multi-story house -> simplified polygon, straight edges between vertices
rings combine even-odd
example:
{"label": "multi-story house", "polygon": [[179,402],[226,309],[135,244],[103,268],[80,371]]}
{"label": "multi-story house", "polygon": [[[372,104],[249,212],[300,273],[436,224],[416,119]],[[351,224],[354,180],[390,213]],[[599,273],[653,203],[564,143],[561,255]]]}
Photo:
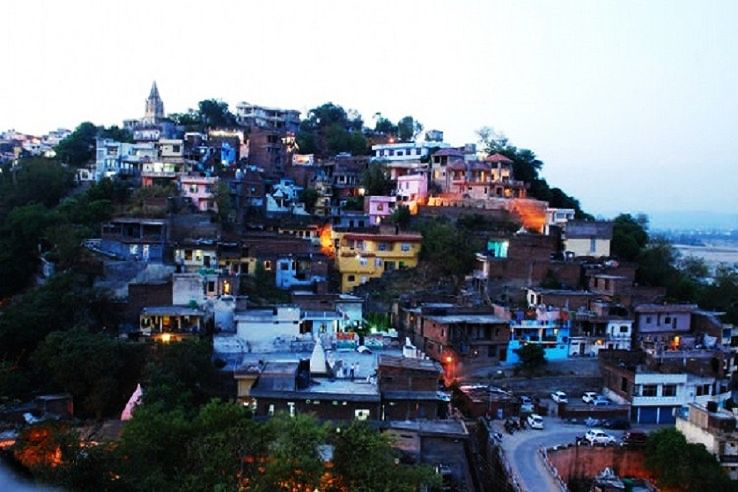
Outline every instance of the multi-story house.
{"label": "multi-story house", "polygon": [[373,195],[364,197],[364,212],[368,215],[370,225],[379,225],[393,214],[396,208],[397,200],[396,196],[385,196]]}
{"label": "multi-story house", "polygon": [[568,222],[575,219],[575,209],[555,208],[547,208],[546,215],[546,222],[544,234],[549,235],[553,226],[558,227],[563,229]]}
{"label": "multi-story house", "polygon": [[129,260],[136,260],[150,262],[163,262],[166,256],[169,237],[169,225],[167,220],[161,219],[135,218],[128,217],[114,219],[102,225],[100,240],[87,240],[86,245],[92,249],[117,258]]}
{"label": "multi-story house", "polygon": [[676,350],[682,348],[694,348],[696,340],[691,327],[692,314],[699,308],[695,304],[668,304],[664,305],[652,304],[645,304],[635,307],[636,320],[637,345],[644,349],[658,352],[666,350]]}
{"label": "multi-story house", "polygon": [[704,445],[708,452],[715,456],[731,479],[738,480],[738,434],[735,414],[722,409],[693,403],[688,405],[688,410],[679,414],[676,420],[676,427],[685,437],[688,442]]}
{"label": "multi-story house", "polygon": [[508,345],[506,361],[511,364],[515,364],[521,362],[517,351],[527,344],[536,344],[542,347],[547,360],[558,360],[567,359],[569,352],[569,336],[571,324],[569,312],[561,309],[549,309],[541,307],[525,312],[520,311],[513,314],[510,324],[510,341]]}
{"label": "multi-story house", "polygon": [[236,107],[236,117],[239,124],[248,127],[255,127],[271,129],[295,133],[298,131],[300,122],[300,112],[296,110],[284,109],[261,106],[245,102],[239,102]]}
{"label": "multi-story house", "polygon": [[181,166],[173,162],[165,162],[157,161],[143,164],[141,173],[142,187],[159,186],[166,186],[177,183],[177,175],[181,168]]}
{"label": "multi-story house", "polygon": [[96,141],[96,159],[95,176],[98,181],[103,178],[115,176],[119,175],[124,176],[136,176],[140,175],[144,163],[157,161],[158,155],[155,143],[132,143],[118,142],[111,139],[98,138]]}
{"label": "multi-story house", "polygon": [[215,200],[215,194],[218,181],[218,177],[179,175],[179,183],[182,196],[189,199],[197,210],[202,212],[213,211],[217,211],[217,204]]}
{"label": "multi-story house", "polygon": [[731,395],[729,380],[725,369],[726,361],[725,354],[719,351],[672,351],[655,356],[639,351],[604,350],[599,353],[599,361],[604,383],[604,394],[614,401],[621,404],[631,404],[631,420],[640,424],[658,423],[673,424],[679,411],[691,403],[707,404],[714,401],[721,406]]}
{"label": "multi-story house", "polygon": [[334,236],[336,255],[336,264],[341,277],[341,292],[347,292],[373,278],[381,277],[384,272],[417,266],[423,236],[417,233],[401,232],[395,229],[395,234],[381,230],[377,233],[334,232]]}
{"label": "multi-story house", "polygon": [[397,178],[396,194],[397,196],[397,203],[409,208],[411,214],[417,214],[419,205],[425,205],[428,194],[428,178],[427,174],[409,174]]}
{"label": "multi-story house", "polygon": [[237,311],[234,316],[236,326],[237,336],[247,344],[255,352],[263,351],[268,352],[274,350],[274,340],[278,338],[287,341],[299,337],[301,333],[301,315],[300,308],[292,305],[281,305],[271,308],[250,309],[243,311]]}
{"label": "multi-story house", "polygon": [[566,223],[562,239],[563,239],[565,254],[572,257],[610,257],[610,244],[613,234],[613,223],[609,221],[587,221],[571,220]]}
{"label": "multi-story house", "polygon": [[424,158],[429,158],[431,149],[440,149],[449,147],[449,144],[442,142],[427,142],[408,142],[381,144],[372,146],[372,150],[374,154],[374,159],[382,161],[407,161],[420,160]]}
{"label": "multi-story house", "polygon": [[181,139],[161,139],[155,144],[158,152],[158,159],[163,162],[169,163],[182,164],[184,163],[184,141]]}
{"label": "multi-story house", "polygon": [[434,152],[431,157],[431,182],[440,190],[445,190],[447,185],[447,166],[451,163],[464,160],[464,153],[462,150],[455,148],[446,148]]}
{"label": "multi-story house", "polygon": [[430,357],[442,363],[445,369],[445,376],[448,381],[453,380],[467,368],[481,365],[486,366],[492,363],[503,362],[507,360],[510,326],[509,321],[492,313],[472,313],[456,312],[452,309],[442,314],[422,314],[421,329],[424,344],[421,349]]}
{"label": "multi-story house", "polygon": [[591,311],[572,312],[572,328],[570,333],[569,356],[589,356],[596,357],[601,350],[630,350],[632,342],[633,320],[610,316],[603,316]]}

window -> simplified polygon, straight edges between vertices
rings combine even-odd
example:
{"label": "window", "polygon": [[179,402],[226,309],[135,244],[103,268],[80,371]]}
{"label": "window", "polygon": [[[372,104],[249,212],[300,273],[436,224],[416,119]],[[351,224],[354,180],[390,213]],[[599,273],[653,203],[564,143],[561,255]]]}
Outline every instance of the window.
{"label": "window", "polygon": [[375,258],[375,267],[381,267],[382,265],[382,259],[378,258]]}
{"label": "window", "polygon": [[641,391],[641,396],[646,397],[655,397],[657,394],[657,385],[653,384],[649,384],[651,385],[643,385]]}
{"label": "window", "polygon": [[662,396],[667,397],[672,397],[676,396],[676,385],[672,384],[664,384],[662,388]]}
{"label": "window", "polygon": [[402,243],[401,246],[401,251],[405,252],[409,252],[411,248],[409,243]]}
{"label": "window", "polygon": [[207,292],[210,293],[214,293],[215,291],[215,282],[213,281],[208,281],[207,284]]}
{"label": "window", "polygon": [[628,393],[628,380],[626,377],[622,377],[621,380],[620,388],[622,392]]}
{"label": "window", "polygon": [[667,316],[664,319],[664,323],[666,324],[670,324],[671,322],[671,317]]}
{"label": "window", "polygon": [[280,264],[280,268],[282,271],[286,271],[289,270],[289,264],[286,262],[281,262]]}
{"label": "window", "polygon": [[367,258],[363,257],[360,257],[359,260],[360,265],[362,266],[366,266],[368,263],[368,262]]}
{"label": "window", "polygon": [[172,148],[172,152],[174,153],[178,153],[182,150],[181,149],[180,145],[173,145]]}
{"label": "window", "polygon": [[590,252],[592,252],[592,253],[596,251],[596,240],[595,238],[591,238],[590,241]]}
{"label": "window", "polygon": [[646,323],[648,324],[652,323],[652,318],[649,316],[647,316],[646,319]]}
{"label": "window", "polygon": [[377,203],[377,211],[384,211],[384,205],[383,203],[379,203],[378,205]]}
{"label": "window", "polygon": [[370,414],[370,410],[366,409],[358,409],[356,410],[355,411],[355,418],[358,420],[366,420],[369,418]]}
{"label": "window", "polygon": [[348,275],[347,277],[347,281],[350,282],[354,282],[355,280],[355,276],[353,275]]}
{"label": "window", "polygon": [[388,249],[388,243],[384,242],[380,242],[379,244],[378,242],[378,250],[381,251],[387,251]]}
{"label": "window", "polygon": [[275,411],[274,404],[269,404],[268,409],[268,414],[269,416],[273,416]]}
{"label": "window", "polygon": [[626,325],[621,325],[619,329],[620,333],[627,333],[629,331],[629,327]]}
{"label": "window", "polygon": [[270,271],[272,267],[272,264],[270,260],[265,260],[264,263],[264,269],[268,271]]}

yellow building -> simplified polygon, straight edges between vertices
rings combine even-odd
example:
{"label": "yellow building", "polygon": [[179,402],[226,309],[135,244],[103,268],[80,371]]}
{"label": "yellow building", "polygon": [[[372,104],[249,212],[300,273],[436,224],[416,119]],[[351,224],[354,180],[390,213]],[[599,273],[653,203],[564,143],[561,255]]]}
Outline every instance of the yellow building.
{"label": "yellow building", "polygon": [[348,292],[372,278],[381,277],[385,271],[416,267],[421,247],[422,237],[419,233],[404,233],[393,234],[382,232],[378,233],[334,232],[334,237],[336,248],[336,265],[341,277],[341,292]]}

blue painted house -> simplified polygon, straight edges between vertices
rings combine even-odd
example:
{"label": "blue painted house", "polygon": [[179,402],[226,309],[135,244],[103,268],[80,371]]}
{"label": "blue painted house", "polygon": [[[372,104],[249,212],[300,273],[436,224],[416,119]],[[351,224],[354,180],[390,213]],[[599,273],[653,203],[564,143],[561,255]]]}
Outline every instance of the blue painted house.
{"label": "blue painted house", "polygon": [[546,310],[542,308],[535,310],[514,312],[510,324],[510,340],[508,345],[507,362],[513,364],[519,363],[520,359],[516,350],[529,343],[533,343],[543,345],[546,360],[560,360],[568,358],[569,346],[570,327],[569,312],[560,310]]}

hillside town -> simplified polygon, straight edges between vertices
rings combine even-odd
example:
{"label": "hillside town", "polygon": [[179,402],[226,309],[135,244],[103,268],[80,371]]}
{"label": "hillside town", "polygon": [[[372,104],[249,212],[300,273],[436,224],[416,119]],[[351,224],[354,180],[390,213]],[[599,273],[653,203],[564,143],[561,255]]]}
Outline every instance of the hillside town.
{"label": "hillside town", "polygon": [[[738,477],[738,406],[735,402],[738,341],[737,269],[727,265],[708,272],[698,260],[677,258],[669,244],[649,234],[647,218],[625,214],[607,218],[588,215],[575,198],[545,182],[536,155],[485,128],[476,142],[446,142],[442,129],[426,128],[410,115],[395,123],[379,115],[366,122],[358,113],[329,102],[306,113],[241,101],[232,113],[223,101],[205,100],[186,113],[165,113],[166,92],[153,83],[138,116],[108,128],[86,123],[37,137],[10,130],[0,134],[2,249],[0,256],[0,448],[7,461],[33,478],[75,490],[166,490],[187,480],[191,490],[301,490],[693,490],[689,472],[675,472],[665,449],[697,459],[693,445],[702,444],[706,490],[735,490]],[[359,423],[384,438],[394,457],[379,467],[401,470],[382,488],[360,488],[358,463],[372,457],[350,432]],[[268,443],[292,439],[288,469],[276,470]],[[293,457],[312,447],[318,454]]]}

